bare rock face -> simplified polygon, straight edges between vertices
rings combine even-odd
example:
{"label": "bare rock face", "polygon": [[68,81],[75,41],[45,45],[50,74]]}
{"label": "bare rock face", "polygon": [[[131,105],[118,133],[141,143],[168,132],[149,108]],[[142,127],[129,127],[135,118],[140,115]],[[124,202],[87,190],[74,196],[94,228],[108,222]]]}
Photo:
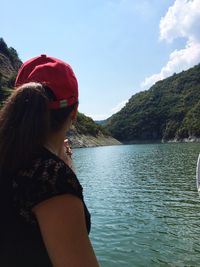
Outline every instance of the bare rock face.
{"label": "bare rock face", "polygon": [[73,148],[90,147],[103,146],[116,145],[120,145],[121,143],[117,140],[110,136],[103,135],[102,133],[99,133],[96,137],[91,135],[86,135],[78,133],[78,132],[75,127],[71,127],[73,128],[67,133],[67,138],[68,138],[70,143]]}
{"label": "bare rock face", "polygon": [[0,38],[0,88],[9,88],[9,89],[13,88],[14,84],[14,81],[18,71],[22,63],[18,56],[17,52],[14,48],[10,47],[9,48],[3,39],[4,38]]}
{"label": "bare rock face", "polygon": [[6,56],[1,53],[0,54],[0,71],[3,77],[8,79],[12,76],[15,71],[15,70],[10,61]]}

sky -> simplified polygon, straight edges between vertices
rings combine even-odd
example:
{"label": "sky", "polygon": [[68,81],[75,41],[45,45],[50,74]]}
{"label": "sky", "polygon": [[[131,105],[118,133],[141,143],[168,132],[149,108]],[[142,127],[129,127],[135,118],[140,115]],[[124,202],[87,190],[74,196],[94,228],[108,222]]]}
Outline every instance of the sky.
{"label": "sky", "polygon": [[138,92],[149,89],[156,81],[161,80],[173,74],[192,67],[200,62],[200,0],[72,0],[36,0],[32,1],[18,0],[1,1],[0,34],[8,45],[16,49],[20,58],[23,62],[33,57],[43,54],[59,58],[71,65],[78,80],[79,86],[79,111],[96,120],[106,119],[119,110],[126,104],[130,97]]}

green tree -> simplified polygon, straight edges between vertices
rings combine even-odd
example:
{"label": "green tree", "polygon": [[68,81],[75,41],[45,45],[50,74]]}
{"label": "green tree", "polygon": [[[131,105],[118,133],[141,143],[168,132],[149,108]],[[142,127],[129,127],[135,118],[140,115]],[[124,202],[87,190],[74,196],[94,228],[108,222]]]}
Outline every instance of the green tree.
{"label": "green tree", "polygon": [[106,121],[106,126],[113,136],[121,141],[144,140],[160,140],[162,139],[167,140],[175,138],[179,139],[191,136],[200,136],[200,106],[199,102],[200,96],[200,63],[198,65],[186,71],[180,73],[158,82],[146,91],[138,93],[132,96],[126,105],[122,110],[115,114]]}

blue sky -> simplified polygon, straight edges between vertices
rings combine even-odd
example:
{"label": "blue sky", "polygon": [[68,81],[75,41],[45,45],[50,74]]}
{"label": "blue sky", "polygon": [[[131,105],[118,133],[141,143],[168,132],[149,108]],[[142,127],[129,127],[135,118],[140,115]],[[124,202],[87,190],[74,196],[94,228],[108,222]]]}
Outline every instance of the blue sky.
{"label": "blue sky", "polygon": [[89,0],[76,0],[72,1],[64,0],[37,0],[30,2],[24,0],[10,1],[1,2],[0,35],[8,44],[16,49],[22,61],[44,53],[61,59],[71,64],[78,79],[80,95],[80,102],[79,111],[95,119],[104,119],[120,109],[131,96],[137,92],[147,89],[158,80],[165,78],[176,72],[189,68],[200,62],[200,0]]}

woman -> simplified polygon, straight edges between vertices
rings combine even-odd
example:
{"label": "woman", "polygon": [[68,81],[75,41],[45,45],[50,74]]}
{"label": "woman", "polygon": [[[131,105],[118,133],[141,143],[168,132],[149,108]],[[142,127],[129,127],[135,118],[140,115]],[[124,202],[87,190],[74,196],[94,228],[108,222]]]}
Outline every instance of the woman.
{"label": "woman", "polygon": [[80,267],[95,267],[99,266],[88,236],[90,229],[90,215],[84,202],[81,186],[71,166],[70,152],[64,141],[66,137],[66,133],[76,118],[78,105],[78,86],[76,78],[70,66],[62,61],[45,55],[41,55],[24,63],[19,71],[16,81],[16,88],[1,110],[0,117],[0,196],[1,219],[0,238],[0,266],[5,267]]}

